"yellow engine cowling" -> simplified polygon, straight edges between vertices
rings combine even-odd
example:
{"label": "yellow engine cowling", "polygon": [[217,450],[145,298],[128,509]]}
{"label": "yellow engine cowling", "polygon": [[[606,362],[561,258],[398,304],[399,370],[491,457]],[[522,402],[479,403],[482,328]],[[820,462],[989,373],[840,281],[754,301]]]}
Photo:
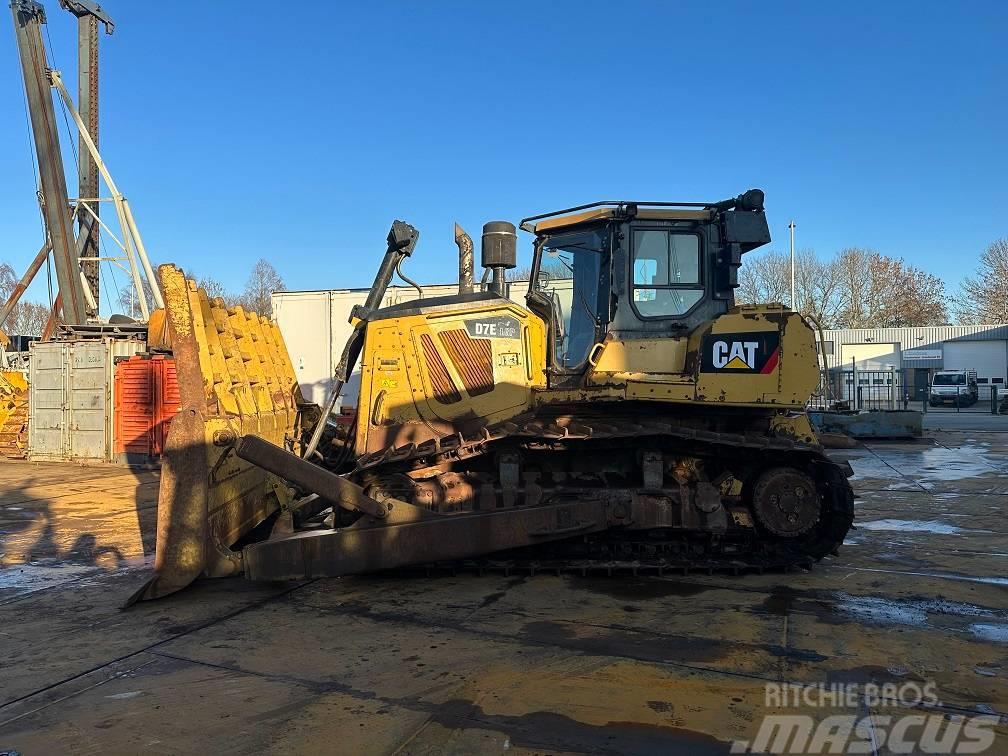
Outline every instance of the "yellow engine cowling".
{"label": "yellow engine cowling", "polygon": [[739,306],[685,336],[619,340],[608,337],[591,349],[580,386],[573,388],[549,386],[546,375],[547,328],[541,319],[517,305],[496,303],[457,305],[448,312],[419,313],[375,320],[367,325],[355,445],[357,455],[474,429],[550,404],[640,401],[771,411],[770,431],[814,443],[815,438],[803,409],[819,381],[817,345],[814,332],[800,315],[778,304]]}
{"label": "yellow engine cowling", "polygon": [[360,454],[480,427],[522,413],[530,408],[533,389],[545,387],[545,329],[542,321],[520,306],[498,302],[455,304],[444,311],[424,312],[369,321],[361,361],[361,382],[355,450]]}

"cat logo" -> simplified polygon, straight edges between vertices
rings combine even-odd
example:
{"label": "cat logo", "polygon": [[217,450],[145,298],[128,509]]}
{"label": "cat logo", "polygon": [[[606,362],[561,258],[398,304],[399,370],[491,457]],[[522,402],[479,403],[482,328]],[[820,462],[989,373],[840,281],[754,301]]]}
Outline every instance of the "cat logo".
{"label": "cat logo", "polygon": [[753,333],[707,333],[702,342],[701,372],[723,372],[769,374],[777,368],[780,356],[780,334],[777,330]]}
{"label": "cat logo", "polygon": [[730,369],[753,370],[755,366],[755,353],[758,346],[758,341],[747,341],[743,342],[735,341],[730,342],[718,340],[713,343],[712,365],[718,369]]}

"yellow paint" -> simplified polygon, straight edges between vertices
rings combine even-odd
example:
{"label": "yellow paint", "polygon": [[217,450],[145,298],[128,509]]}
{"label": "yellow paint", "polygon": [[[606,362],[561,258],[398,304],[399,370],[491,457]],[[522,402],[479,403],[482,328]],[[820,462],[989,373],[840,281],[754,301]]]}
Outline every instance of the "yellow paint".
{"label": "yellow paint", "polygon": [[770,429],[772,435],[790,438],[802,443],[811,444],[818,444],[819,440],[806,413],[777,414],[771,418]]}
{"label": "yellow paint", "polygon": [[[479,418],[488,423],[506,419],[531,408],[532,389],[545,387],[545,328],[540,320],[520,306],[478,303],[460,305],[448,312],[421,313],[373,321],[368,324],[361,361],[361,386],[357,414],[369,422],[358,422],[355,446],[358,454],[384,446],[389,426],[402,426],[397,442],[420,441],[449,432],[451,427]],[[519,322],[518,338],[475,339],[490,344],[490,366],[493,376],[493,388],[485,393],[469,395],[461,372],[440,338],[443,332],[466,330],[466,322],[483,317],[509,317]],[[429,337],[451,382],[461,398],[449,404],[437,400],[422,342],[425,335]]]}
{"label": "yellow paint", "polygon": [[682,374],[684,370],[688,341],[685,337],[670,337],[626,340],[606,339],[602,344],[602,351],[595,363],[589,376],[589,383],[600,383],[635,375]]}
{"label": "yellow paint", "polygon": [[[218,441],[252,433],[280,446],[300,436],[296,423],[298,408],[304,404],[286,348],[278,329],[267,319],[238,307],[228,310],[221,299],[210,300],[194,281],[186,280],[181,269],[165,264],[158,269],[166,304],[164,316],[171,326],[171,337],[176,346],[190,339],[197,365],[186,365],[183,353],[174,353],[180,382],[193,371],[202,377],[202,387],[180,385],[185,410],[193,410],[203,419],[202,438],[205,450],[206,500],[210,542],[205,549],[193,543],[193,552],[185,558],[202,565],[205,573],[213,575],[230,574],[240,569],[240,561],[227,550],[231,543],[290,498],[290,491],[282,481],[232,455],[227,444]],[[159,505],[171,509],[170,519],[182,522],[195,516],[188,507],[204,505],[199,501],[165,501],[163,495]],[[166,546],[159,539],[158,552]]]}
{"label": "yellow paint", "polygon": [[[362,360],[362,379],[358,415],[369,422],[357,422],[356,450],[359,455],[392,444],[416,442],[507,419],[535,407],[553,404],[583,404],[627,400],[764,408],[801,411],[819,379],[813,332],[798,316],[779,305],[740,306],[687,336],[621,340],[608,338],[595,346],[581,387],[560,389],[547,387],[545,376],[547,330],[540,319],[516,305],[472,303],[444,312],[420,313],[368,323]],[[464,376],[441,341],[440,333],[465,329],[465,322],[476,317],[513,317],[521,324],[521,339],[490,338],[494,387],[484,394],[471,395],[466,391]],[[737,357],[719,372],[700,372],[704,335],[776,332],[781,335],[778,367],[767,374],[758,374]],[[457,394],[458,400],[437,398],[424,350],[425,335],[436,350],[446,380]],[[804,429],[781,425],[781,432],[804,436]]]}

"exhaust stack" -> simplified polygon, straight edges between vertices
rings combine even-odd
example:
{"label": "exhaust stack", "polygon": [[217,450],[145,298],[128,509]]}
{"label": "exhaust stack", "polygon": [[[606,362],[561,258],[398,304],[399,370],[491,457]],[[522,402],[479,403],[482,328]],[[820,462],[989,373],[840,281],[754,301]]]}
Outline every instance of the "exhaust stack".
{"label": "exhaust stack", "polygon": [[472,239],[459,224],[455,222],[455,241],[459,250],[459,295],[471,294],[474,290],[474,247]]}

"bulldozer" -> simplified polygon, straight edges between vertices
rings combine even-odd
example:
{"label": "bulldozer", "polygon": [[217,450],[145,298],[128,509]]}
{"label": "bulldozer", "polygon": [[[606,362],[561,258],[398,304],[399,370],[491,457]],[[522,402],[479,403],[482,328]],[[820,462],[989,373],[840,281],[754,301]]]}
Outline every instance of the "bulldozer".
{"label": "bulldozer", "polygon": [[[151,599],[177,591],[198,577],[243,574],[251,580],[296,580],[415,567],[577,571],[760,571],[807,567],[838,550],[854,519],[849,467],[824,455],[804,408],[820,382],[821,328],[781,304],[736,305],[734,294],[743,254],[771,242],[762,191],[753,189],[719,203],[602,201],[510,222],[487,222],[481,236],[482,282],[474,282],[474,242],[458,227],[459,291],[454,295],[379,306],[394,274],[415,251],[420,233],[406,222],[395,221],[368,299],[351,312],[352,328],[325,407],[304,402],[277,326],[261,316],[211,300],[174,265],[158,269],[166,308],[151,321],[175,356],[183,407],[172,423],[162,469],[154,577],[132,598]],[[533,236],[531,275],[523,307],[506,296],[507,271],[516,268],[519,228]],[[332,422],[343,387],[359,361],[360,392],[352,424]]]}

